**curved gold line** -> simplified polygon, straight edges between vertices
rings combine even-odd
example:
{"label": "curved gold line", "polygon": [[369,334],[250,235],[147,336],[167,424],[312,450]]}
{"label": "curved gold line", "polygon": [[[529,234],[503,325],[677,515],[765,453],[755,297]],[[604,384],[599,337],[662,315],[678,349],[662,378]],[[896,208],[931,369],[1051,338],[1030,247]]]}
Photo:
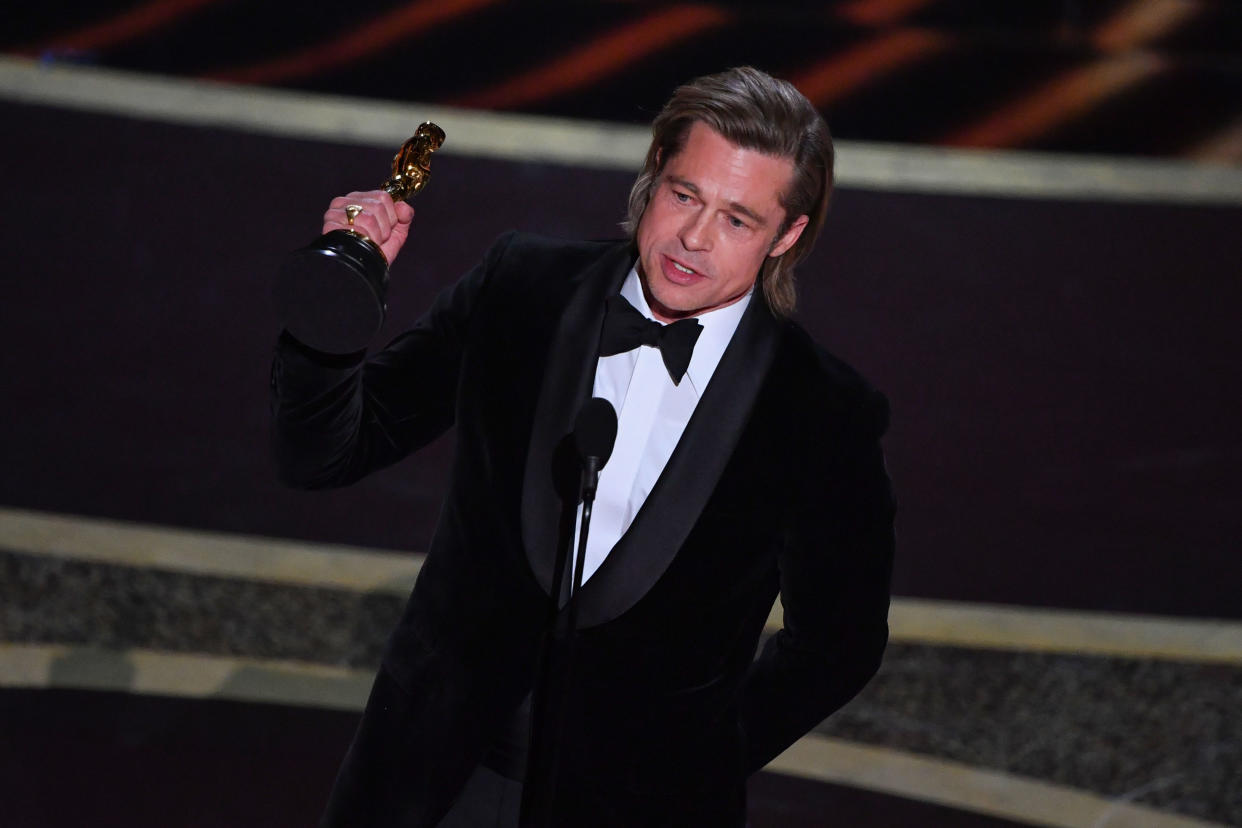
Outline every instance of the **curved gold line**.
{"label": "curved gold line", "polygon": [[[452,155],[577,166],[594,169],[637,171],[650,140],[650,129],[633,125],[463,109],[444,106],[235,86],[110,69],[40,62],[0,54],[0,100],[269,135],[381,148],[388,151],[409,136],[412,125],[430,119],[444,126],[455,138],[441,151]],[[956,150],[942,147],[838,141],[837,184],[854,189],[1034,199],[1113,201],[1139,200],[1145,203],[1242,205],[1242,169],[1176,160],[1003,151]]]}
{"label": "curved gold line", "polygon": [[1083,790],[998,771],[899,750],[832,739],[814,733],[805,736],[770,763],[765,770],[882,793],[1050,828],[1221,828],[1225,826],[1100,796]]}
{"label": "curved gold line", "polygon": [[[769,764],[765,770],[810,780],[826,782],[1054,828],[1218,828],[1222,826],[1116,800],[1066,786],[895,749],[844,741],[813,733],[803,737]],[[373,673],[301,662],[252,659],[143,650],[107,651],[61,645],[0,644],[0,688],[65,688],[291,705],[355,711],[363,709]]]}
{"label": "curved gold line", "polygon": [[[292,585],[407,595],[425,557],[417,554],[145,525],[0,507],[0,546],[21,553]],[[897,598],[892,603],[889,620],[892,641],[930,645],[1192,661],[1242,665],[1242,621],[1208,620]],[[782,626],[779,601],[768,618],[768,633]]]}

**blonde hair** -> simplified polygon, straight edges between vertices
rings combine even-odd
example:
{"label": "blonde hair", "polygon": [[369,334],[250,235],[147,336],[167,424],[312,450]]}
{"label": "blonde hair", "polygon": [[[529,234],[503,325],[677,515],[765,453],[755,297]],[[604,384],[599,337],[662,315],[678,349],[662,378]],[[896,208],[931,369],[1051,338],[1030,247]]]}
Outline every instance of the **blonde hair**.
{"label": "blonde hair", "polygon": [[759,281],[768,304],[776,315],[790,315],[796,304],[794,268],[811,250],[823,225],[833,184],[834,152],[829,128],[813,105],[793,85],[751,67],[739,67],[695,79],[677,89],[652,124],[653,137],[642,169],[631,190],[624,229],[633,237],[655,189],[664,165],[682,149],[691,126],[700,121],[739,147],[790,160],[795,168],[791,184],[780,200],[786,215],[775,239],[779,239],[798,216],[807,215],[809,222],[794,245],[779,257],[768,257],[760,269]]}

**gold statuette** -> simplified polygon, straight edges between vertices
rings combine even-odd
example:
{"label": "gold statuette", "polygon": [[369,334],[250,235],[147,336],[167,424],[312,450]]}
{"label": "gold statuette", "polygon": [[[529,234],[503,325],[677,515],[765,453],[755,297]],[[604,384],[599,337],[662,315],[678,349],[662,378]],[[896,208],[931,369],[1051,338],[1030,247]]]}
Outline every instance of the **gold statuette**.
{"label": "gold statuette", "polygon": [[390,178],[381,187],[395,200],[407,200],[426,186],[430,176],[430,155],[441,147],[445,139],[445,135],[442,129],[432,122],[425,122],[419,126],[416,132],[399,149],[392,162]]}
{"label": "gold statuette", "polygon": [[[389,277],[388,263],[379,246],[361,233],[351,230],[333,230],[309,245],[291,253],[277,278],[275,290],[276,309],[286,330],[304,344],[329,353],[351,353],[365,349],[383,323],[386,309],[385,299]],[[434,123],[424,122],[402,145],[392,161],[390,177],[380,186],[396,201],[407,200],[424,188],[430,179],[430,157],[444,142],[446,133]]]}

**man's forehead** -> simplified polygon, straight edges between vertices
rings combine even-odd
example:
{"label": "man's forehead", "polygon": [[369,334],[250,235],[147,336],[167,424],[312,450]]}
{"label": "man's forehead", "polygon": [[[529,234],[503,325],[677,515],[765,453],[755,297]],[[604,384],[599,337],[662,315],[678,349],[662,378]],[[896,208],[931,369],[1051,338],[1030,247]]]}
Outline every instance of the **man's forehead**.
{"label": "man's forehead", "polygon": [[699,194],[701,189],[715,189],[724,186],[737,204],[750,213],[765,211],[772,203],[783,211],[786,193],[793,180],[794,170],[793,160],[782,155],[770,154],[735,143],[706,123],[695,121],[671,157],[663,159],[662,176],[669,180],[674,180]]}

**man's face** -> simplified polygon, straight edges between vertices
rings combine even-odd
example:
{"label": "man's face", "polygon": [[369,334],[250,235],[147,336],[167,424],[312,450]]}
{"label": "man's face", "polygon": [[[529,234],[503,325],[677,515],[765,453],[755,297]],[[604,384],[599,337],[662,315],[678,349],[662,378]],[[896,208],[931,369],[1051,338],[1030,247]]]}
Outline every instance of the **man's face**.
{"label": "man's face", "polygon": [[656,318],[666,323],[733,304],[750,290],[766,257],[782,255],[795,243],[809,219],[802,214],[778,237],[786,214],[778,199],[792,181],[793,162],[736,146],[705,124],[696,122],[690,129],[682,150],[667,160],[637,229],[639,271],[649,304]]}

